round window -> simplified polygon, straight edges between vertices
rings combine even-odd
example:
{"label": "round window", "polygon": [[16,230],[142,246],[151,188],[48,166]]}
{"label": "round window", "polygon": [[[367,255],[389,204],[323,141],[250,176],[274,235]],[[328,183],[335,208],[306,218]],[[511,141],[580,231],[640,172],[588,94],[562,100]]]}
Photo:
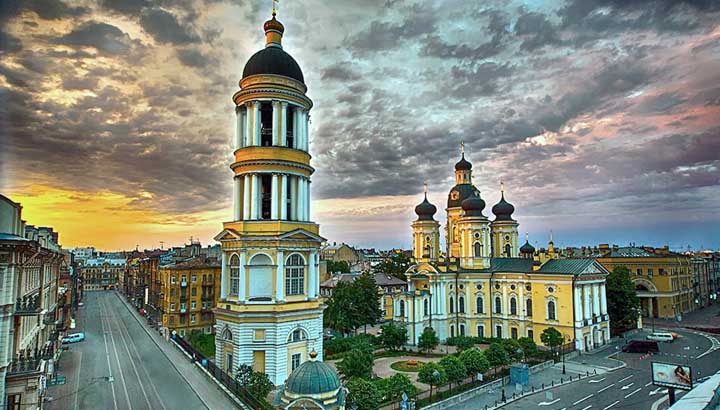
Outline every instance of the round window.
{"label": "round window", "polygon": [[515,290],[516,289],[516,285],[512,284],[514,285],[511,285],[511,290]]}
{"label": "round window", "polygon": [[480,284],[476,285],[476,288],[479,290],[483,289],[482,288],[482,286],[483,285]]}
{"label": "round window", "polygon": [[500,289],[500,285],[499,284],[495,284],[495,289]]}
{"label": "round window", "polygon": [[531,285],[526,285],[526,287],[525,287],[527,291],[531,291]]}
{"label": "round window", "polygon": [[553,293],[554,292],[554,288],[552,287],[550,287],[547,289],[549,293]]}
{"label": "round window", "polygon": [[459,289],[464,289],[464,285],[459,285]]}
{"label": "round window", "polygon": [[450,284],[449,288],[452,289],[453,289],[453,284]]}
{"label": "round window", "polygon": [[506,235],[505,238],[506,241],[509,241],[510,240],[510,236],[508,235]]}
{"label": "round window", "polygon": [[475,238],[479,238],[480,236],[480,234],[476,232],[475,235],[474,233]]}

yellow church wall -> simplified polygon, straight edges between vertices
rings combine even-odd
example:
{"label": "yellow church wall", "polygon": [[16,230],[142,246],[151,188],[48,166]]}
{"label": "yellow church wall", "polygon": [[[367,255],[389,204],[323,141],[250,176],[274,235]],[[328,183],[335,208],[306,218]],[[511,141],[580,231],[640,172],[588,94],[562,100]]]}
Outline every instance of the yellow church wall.
{"label": "yellow church wall", "polygon": [[[278,220],[256,220],[254,221],[241,221],[225,222],[222,226],[226,229],[231,229],[243,234],[254,235],[278,235],[298,229],[301,229],[319,235],[319,226],[311,222],[305,222]],[[254,240],[250,238],[246,240]]]}

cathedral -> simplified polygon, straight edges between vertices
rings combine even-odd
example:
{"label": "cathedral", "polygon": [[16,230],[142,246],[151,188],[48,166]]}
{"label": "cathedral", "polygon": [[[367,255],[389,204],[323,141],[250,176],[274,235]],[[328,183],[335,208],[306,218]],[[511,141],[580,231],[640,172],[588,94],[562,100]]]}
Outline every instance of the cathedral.
{"label": "cathedral", "polygon": [[[491,208],[492,217],[484,215],[486,204],[472,181],[472,164],[466,159],[463,146],[461,158],[455,165],[455,186],[451,188],[447,198],[445,233],[446,249],[442,252],[440,246],[440,223],[435,218],[438,209],[425,198],[415,209],[417,219],[412,223],[413,245],[413,263],[406,273],[409,289],[405,292],[397,291],[392,298],[393,320],[407,324],[410,344],[416,344],[425,328],[432,327],[442,341],[455,336],[473,336],[507,338],[529,337],[541,345],[540,336],[545,328],[553,327],[563,334],[565,344],[573,344],[577,350],[589,350],[606,343],[611,338],[604,279],[608,273],[595,259],[537,259],[535,250],[526,237],[523,245],[519,246],[517,221],[513,218],[514,206],[506,200],[502,182],[500,201]],[[548,251],[552,254],[553,244],[551,239]]]}

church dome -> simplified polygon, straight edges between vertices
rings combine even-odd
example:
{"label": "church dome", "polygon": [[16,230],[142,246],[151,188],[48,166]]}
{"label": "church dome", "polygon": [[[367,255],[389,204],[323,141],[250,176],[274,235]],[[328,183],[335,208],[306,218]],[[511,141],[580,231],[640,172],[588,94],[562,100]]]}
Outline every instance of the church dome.
{"label": "church dome", "polygon": [[437,208],[427,200],[427,194],[425,194],[425,197],[422,203],[421,203],[415,207],[415,212],[418,216],[418,220],[425,220],[430,221],[434,220],[434,215],[437,211]]}
{"label": "church dome", "polygon": [[464,153],[463,153],[460,161],[455,164],[455,170],[458,171],[468,171],[472,169],[472,164],[464,158]]}
{"label": "church dome", "polygon": [[334,392],[341,388],[341,383],[337,373],[324,363],[316,360],[317,352],[310,352],[311,359],[303,363],[292,372],[285,384],[285,392],[291,395],[304,397]]}
{"label": "church dome", "polygon": [[512,221],[512,214],[515,209],[513,205],[508,202],[504,199],[504,193],[501,194],[501,199],[498,203],[493,206],[492,211],[495,216],[496,216],[495,221]]}
{"label": "church dome", "polygon": [[519,250],[521,254],[534,254],[535,250],[535,248],[531,245],[527,239],[525,243]]}
{"label": "church dome", "polygon": [[448,199],[447,206],[449,208],[460,207],[463,201],[468,198],[474,195],[480,196],[479,190],[475,186],[471,184],[459,184],[452,188],[448,195]]}
{"label": "church dome", "polygon": [[473,195],[466,199],[462,201],[461,205],[463,210],[466,216],[483,216],[482,212],[485,207],[485,202],[480,198],[479,191],[477,195]]}
{"label": "church dome", "polygon": [[304,76],[300,67],[293,57],[286,53],[282,48],[281,42],[284,31],[284,27],[275,17],[274,12],[272,18],[264,23],[263,27],[266,34],[266,48],[255,53],[247,62],[244,68],[242,77],[245,78],[253,75],[268,74],[283,76],[291,78],[304,84]]}

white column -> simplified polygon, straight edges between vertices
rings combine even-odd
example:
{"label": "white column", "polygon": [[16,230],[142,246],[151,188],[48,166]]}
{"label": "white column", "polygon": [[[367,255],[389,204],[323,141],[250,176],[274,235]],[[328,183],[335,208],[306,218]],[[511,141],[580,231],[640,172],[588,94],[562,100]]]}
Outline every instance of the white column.
{"label": "white column", "polygon": [[233,220],[237,221],[241,219],[241,183],[240,176],[236,176],[233,180]]}
{"label": "white column", "polygon": [[244,142],[244,146],[253,146],[252,136],[254,135],[252,126],[253,122],[254,114],[253,107],[254,105],[249,102],[245,104],[245,123]]}
{"label": "white column", "polygon": [[607,303],[606,290],[606,286],[604,282],[600,287],[600,292],[601,312],[604,315],[608,314],[607,313]]}
{"label": "white column", "polygon": [[600,314],[600,305],[599,284],[593,284],[592,287],[593,312],[594,315],[599,316]]}
{"label": "white column", "polygon": [[309,273],[309,277],[308,290],[309,288],[308,296],[310,299],[314,299],[317,297],[316,292],[317,282],[318,282],[316,266],[316,258],[317,250],[311,250],[310,253],[308,265]]}
{"label": "white column", "polygon": [[278,219],[278,174],[272,174],[271,185],[271,219]]}
{"label": "white column", "polygon": [[252,205],[250,210],[251,220],[257,220],[259,215],[258,210],[258,196],[259,198],[258,191],[259,191],[258,186],[258,174],[251,174],[251,201]]}
{"label": "white column", "polygon": [[286,146],[287,124],[287,111],[288,103],[282,101],[280,104],[281,111],[280,120],[280,127],[279,134],[280,132],[279,145],[282,146]]}
{"label": "white column", "polygon": [[260,112],[261,105],[261,101],[255,101],[253,105],[253,114],[254,118],[253,125],[253,146],[261,146],[261,110]]}
{"label": "white column", "polygon": [[282,173],[281,178],[281,182],[280,187],[281,191],[280,196],[280,220],[288,220],[287,209],[287,182],[288,176]]}
{"label": "white column", "polygon": [[279,144],[280,138],[280,109],[279,105],[280,105],[278,101],[272,101],[272,145],[275,146]]}
{"label": "white column", "polygon": [[298,194],[297,185],[297,177],[293,176],[289,176],[289,182],[291,187],[290,198],[291,205],[290,208],[291,212],[290,219],[293,220],[298,220],[297,206],[298,202],[297,198]]}
{"label": "white column", "polygon": [[277,258],[276,281],[276,295],[275,297],[276,301],[284,301],[285,297],[284,282],[284,254],[283,250],[278,250]]}
{"label": "white column", "polygon": [[246,297],[246,251],[242,250],[240,253],[240,257],[239,282],[239,288],[238,297],[240,301],[245,301]]}
{"label": "white column", "polygon": [[294,142],[292,147],[290,148],[295,148],[297,145],[299,130],[299,108],[295,107],[293,109],[292,107],[293,123],[293,134]]}
{"label": "white column", "polygon": [[227,255],[223,250],[221,257],[221,280],[220,299],[223,300],[227,298],[227,283],[229,279],[227,268]]}
{"label": "white column", "polygon": [[508,302],[507,287],[505,283],[503,283],[502,288],[502,316],[507,317],[508,314],[509,316],[509,307]]}
{"label": "white column", "polygon": [[305,123],[305,110],[301,109],[299,113],[299,119],[298,136],[297,149],[304,150],[304,146],[305,128],[306,124]]}
{"label": "white column", "polygon": [[244,178],[243,189],[243,208],[242,219],[247,220],[251,219],[250,214],[250,193],[251,179],[250,175],[246,174],[241,178]]}
{"label": "white column", "polygon": [[235,128],[234,149],[236,150],[242,147],[242,139],[243,135],[242,133],[243,129],[242,118],[242,111],[240,110],[240,106],[237,106],[235,111],[236,113],[236,124]]}
{"label": "white column", "polygon": [[583,301],[584,319],[588,320],[591,319],[591,309],[590,292],[589,285],[583,285]]}
{"label": "white column", "polygon": [[304,177],[299,177],[298,180],[298,221],[305,221],[305,190]]}
{"label": "white column", "polygon": [[305,112],[303,122],[303,132],[304,130],[303,140],[304,144],[303,149],[304,151],[309,152],[309,114],[306,110]]}
{"label": "white column", "polygon": [[575,285],[573,289],[573,299],[574,315],[576,323],[581,322],[582,316],[583,315],[582,310],[582,305],[581,290],[579,285]]}

